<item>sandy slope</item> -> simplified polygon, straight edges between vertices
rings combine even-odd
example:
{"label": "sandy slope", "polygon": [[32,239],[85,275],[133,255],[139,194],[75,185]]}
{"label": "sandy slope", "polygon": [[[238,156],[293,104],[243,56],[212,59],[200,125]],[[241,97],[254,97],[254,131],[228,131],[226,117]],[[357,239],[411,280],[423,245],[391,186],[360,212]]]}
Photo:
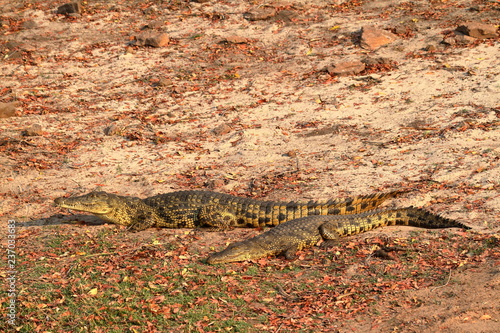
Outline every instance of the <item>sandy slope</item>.
{"label": "sandy slope", "polygon": [[[2,101],[21,101],[17,117],[0,119],[2,220],[15,219],[29,226],[60,222],[53,215],[61,212],[51,205],[54,198],[68,193],[80,195],[98,187],[108,191],[142,197],[180,189],[205,188],[240,195],[273,199],[319,199],[400,188],[415,190],[395,203],[423,207],[467,223],[477,232],[496,233],[500,227],[500,102],[500,57],[497,38],[471,45],[447,47],[439,43],[464,19],[498,24],[496,4],[482,0],[474,4],[479,10],[470,10],[469,2],[411,2],[368,1],[362,6],[325,2],[293,1],[269,4],[277,9],[291,12],[277,20],[246,21],[241,13],[258,8],[239,1],[154,5],[139,9],[131,4],[100,2],[89,4],[81,16],[69,19],[51,12],[59,3],[43,2],[30,6],[15,0],[1,10],[3,55],[10,54],[4,43],[14,40],[24,56],[20,60],[5,58],[0,68]],[[411,36],[400,39],[374,52],[359,48],[357,35],[362,26],[373,25],[389,29],[409,20],[417,25]],[[393,64],[386,69],[372,68],[356,76],[336,77],[322,71],[326,65],[344,59],[368,58],[386,57]],[[160,30],[171,36],[171,44],[162,48],[129,47],[125,45],[145,24],[161,20]],[[466,321],[449,311],[443,320],[449,332],[490,332],[489,327],[499,324],[499,305],[488,308],[494,319]],[[458,279],[478,279],[481,286],[498,277],[498,268],[480,267],[473,272],[462,272]],[[473,284],[464,284],[457,293],[494,301],[498,283],[490,293],[472,294]],[[43,135],[24,137],[21,132],[34,124],[42,125]],[[401,321],[424,316],[437,310],[431,306],[421,308],[421,313],[396,317]],[[230,35],[248,38],[245,44],[219,43]],[[450,309],[461,304],[463,298],[450,298]],[[434,296],[421,290],[418,297],[430,300]],[[36,26],[25,29],[20,23],[32,20]],[[435,53],[422,50],[429,45],[437,46]],[[114,136],[104,134],[111,125],[115,130]],[[440,326],[426,326],[429,332]]]}

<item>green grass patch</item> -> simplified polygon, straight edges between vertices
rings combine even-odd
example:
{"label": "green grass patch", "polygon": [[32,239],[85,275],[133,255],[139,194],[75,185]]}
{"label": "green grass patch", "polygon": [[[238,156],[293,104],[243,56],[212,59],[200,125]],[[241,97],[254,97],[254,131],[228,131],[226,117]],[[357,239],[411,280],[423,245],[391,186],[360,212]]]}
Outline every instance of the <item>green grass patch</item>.
{"label": "green grass patch", "polygon": [[[451,234],[438,234],[429,240],[423,232],[409,239],[396,239],[403,249],[392,253],[396,260],[384,260],[370,255],[371,244],[348,244],[351,248],[343,250],[341,243],[337,252],[315,249],[300,259],[289,261],[281,257],[255,262],[224,265],[207,265],[202,260],[208,253],[186,252],[186,245],[194,240],[152,234],[144,235],[121,232],[112,227],[90,234],[86,232],[60,234],[51,232],[36,240],[20,240],[18,288],[18,332],[88,332],[105,328],[105,332],[192,332],[196,331],[219,332],[251,332],[257,330],[276,330],[280,327],[293,331],[300,331],[296,325],[302,313],[311,313],[308,324],[311,330],[322,327],[324,318],[349,318],[366,311],[375,315],[372,306],[376,299],[382,299],[385,289],[390,289],[391,293],[408,288],[441,285],[448,281],[449,271],[457,268],[460,262],[466,263],[476,256],[484,256],[498,249],[496,237],[471,237],[467,239]],[[1,302],[5,307],[8,299],[4,297]]]}

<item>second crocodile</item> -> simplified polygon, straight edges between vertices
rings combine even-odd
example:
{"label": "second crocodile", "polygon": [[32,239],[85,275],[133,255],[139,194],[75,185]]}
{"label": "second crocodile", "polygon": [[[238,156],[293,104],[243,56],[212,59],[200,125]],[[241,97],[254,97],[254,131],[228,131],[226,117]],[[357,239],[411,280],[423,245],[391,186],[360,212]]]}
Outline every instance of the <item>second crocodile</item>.
{"label": "second crocodile", "polygon": [[316,245],[322,238],[327,246],[333,244],[340,237],[361,233],[379,227],[394,225],[402,225],[426,228],[458,228],[469,229],[471,228],[459,222],[439,216],[418,208],[409,207],[400,209],[388,210],[377,210],[351,215],[312,216],[296,219],[277,226],[255,237],[229,245],[225,250],[211,255],[206,262],[213,264],[217,264],[256,259],[272,255],[284,254],[287,259],[292,259],[297,251]]}

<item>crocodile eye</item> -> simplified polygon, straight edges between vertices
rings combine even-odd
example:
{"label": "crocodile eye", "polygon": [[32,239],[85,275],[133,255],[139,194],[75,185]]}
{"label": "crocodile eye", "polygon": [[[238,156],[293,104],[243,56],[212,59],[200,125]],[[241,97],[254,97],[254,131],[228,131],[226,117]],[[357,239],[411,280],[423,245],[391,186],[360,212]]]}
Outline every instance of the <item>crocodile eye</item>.
{"label": "crocodile eye", "polygon": [[90,193],[90,197],[95,198],[106,198],[107,196],[105,192],[100,192],[100,191],[98,192],[92,192]]}

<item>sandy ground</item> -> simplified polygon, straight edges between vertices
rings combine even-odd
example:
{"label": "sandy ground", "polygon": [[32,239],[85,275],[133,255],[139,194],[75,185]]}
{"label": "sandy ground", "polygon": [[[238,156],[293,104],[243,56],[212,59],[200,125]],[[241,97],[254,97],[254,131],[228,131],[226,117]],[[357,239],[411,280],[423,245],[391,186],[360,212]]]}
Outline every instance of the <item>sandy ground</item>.
{"label": "sandy ground", "polygon": [[[36,2],[10,1],[0,6],[1,87],[0,102],[18,102],[16,116],[0,119],[0,168],[1,222],[14,218],[20,227],[39,228],[65,220],[51,203],[55,197],[82,194],[95,189],[141,197],[183,189],[208,189],[244,196],[277,200],[321,199],[405,188],[413,191],[393,203],[399,206],[415,205],[469,224],[475,232],[493,234],[500,230],[500,59],[498,37],[455,46],[441,43],[463,22],[474,21],[498,25],[499,5],[494,1],[412,1],[372,1],[358,2],[294,0],[275,2],[210,1],[206,3],[185,2],[99,1],[84,3],[83,14],[69,17],[53,14],[60,2],[50,1]],[[422,332],[492,332],[500,330],[499,287],[499,263],[491,262],[470,269],[454,272],[453,297],[442,296],[451,289],[409,291],[400,297],[402,301],[419,298],[423,305],[411,313],[401,311],[394,314],[395,323],[422,321]],[[396,40],[374,51],[359,47],[360,29],[365,26],[374,26],[398,33]],[[338,77],[325,71],[324,67],[345,60],[359,60],[383,58],[382,64],[369,66],[359,74]],[[157,49],[130,44],[148,23],[155,29],[143,30],[170,35],[170,44]],[[274,9],[277,14],[265,20],[248,21],[242,13]],[[35,125],[42,127],[37,133],[25,133]],[[368,330],[361,317],[357,330]]]}

